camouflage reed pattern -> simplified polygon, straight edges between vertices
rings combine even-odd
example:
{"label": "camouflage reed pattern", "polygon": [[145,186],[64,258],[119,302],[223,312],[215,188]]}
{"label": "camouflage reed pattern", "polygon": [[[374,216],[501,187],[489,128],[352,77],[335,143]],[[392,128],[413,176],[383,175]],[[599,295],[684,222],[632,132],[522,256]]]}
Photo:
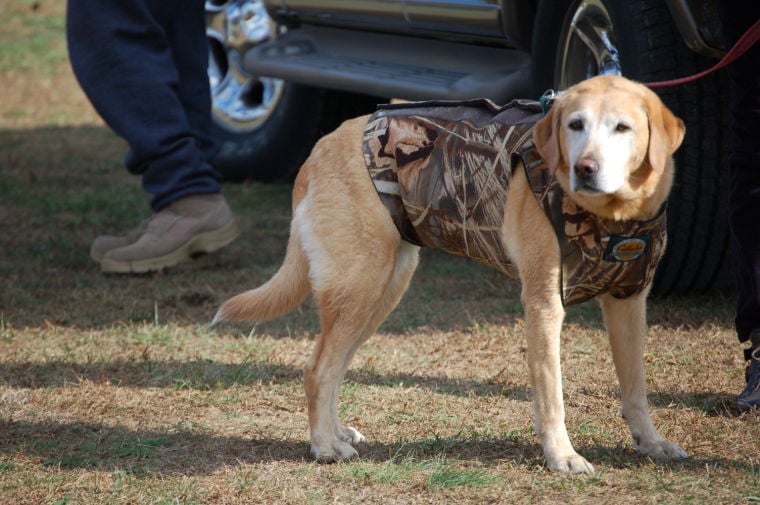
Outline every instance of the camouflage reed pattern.
{"label": "camouflage reed pattern", "polygon": [[509,259],[501,239],[504,209],[513,169],[521,159],[533,191],[556,231],[562,255],[561,291],[564,305],[576,304],[606,292],[622,299],[638,293],[652,281],[657,263],[665,248],[665,209],[654,220],[617,222],[599,218],[573,203],[563,191],[550,168],[541,159],[533,144],[533,126],[542,116],[540,104],[530,101],[514,101],[500,108],[486,99],[465,102],[425,102],[382,106],[369,120],[365,129],[364,146],[365,161],[379,195],[388,208],[403,238],[412,243],[440,248],[450,253],[467,256],[517,278],[517,271]]}

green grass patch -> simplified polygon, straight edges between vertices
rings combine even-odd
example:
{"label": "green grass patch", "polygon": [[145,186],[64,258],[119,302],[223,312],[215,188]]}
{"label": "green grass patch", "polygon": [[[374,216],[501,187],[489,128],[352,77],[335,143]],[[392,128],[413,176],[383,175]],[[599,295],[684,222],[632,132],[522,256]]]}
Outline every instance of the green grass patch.
{"label": "green grass patch", "polygon": [[68,60],[64,41],[65,21],[58,9],[47,12],[40,8],[40,2],[32,0],[15,0],[0,4],[0,19],[3,19],[3,30],[0,30],[0,71],[5,71],[21,69],[26,70],[33,70],[47,76],[55,74],[56,66]]}
{"label": "green grass patch", "polygon": [[156,457],[160,448],[165,447],[173,443],[172,436],[160,436],[147,438],[131,437],[119,437],[113,436],[103,439],[92,436],[87,440],[75,447],[67,447],[63,454],[49,459],[44,463],[48,466],[64,468],[100,468],[111,465],[120,466],[125,463],[130,466],[138,464],[142,469],[148,461]]}
{"label": "green grass patch", "polygon": [[419,465],[411,460],[396,461],[392,460],[387,462],[375,463],[361,461],[348,463],[344,465],[343,474],[343,478],[357,481],[366,484],[394,484],[407,480],[413,472],[419,470]]}
{"label": "green grass patch", "polygon": [[9,472],[13,471],[17,468],[17,464],[12,461],[2,460],[0,460],[0,473]]}
{"label": "green grass patch", "polygon": [[486,471],[478,469],[460,469],[450,465],[442,464],[437,464],[431,472],[428,478],[428,482],[431,488],[449,488],[462,486],[473,487],[483,487],[488,486],[495,482],[496,477],[487,473]]}
{"label": "green grass patch", "polygon": [[429,488],[434,489],[464,487],[472,487],[476,488],[489,486],[496,482],[496,476],[481,468],[468,468],[456,463],[447,460],[442,456],[434,459],[420,460],[409,457],[399,459],[395,458],[385,462],[377,463],[362,461],[346,463],[341,473],[341,478],[353,480],[369,485],[375,484],[392,485],[407,481],[423,480]]}

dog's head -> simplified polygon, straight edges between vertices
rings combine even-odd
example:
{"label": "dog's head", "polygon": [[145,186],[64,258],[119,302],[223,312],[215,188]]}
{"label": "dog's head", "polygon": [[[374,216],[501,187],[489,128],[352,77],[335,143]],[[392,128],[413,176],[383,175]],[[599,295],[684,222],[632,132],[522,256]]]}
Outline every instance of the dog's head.
{"label": "dog's head", "polygon": [[600,216],[617,220],[649,218],[659,208],[667,197],[672,181],[672,155],[681,144],[685,130],[683,122],[668,109],[654,92],[642,85],[618,76],[600,76],[584,81],[570,88],[557,99],[545,117],[537,123],[534,132],[535,145],[544,160],[556,171],[559,182],[570,197],[580,205]]}

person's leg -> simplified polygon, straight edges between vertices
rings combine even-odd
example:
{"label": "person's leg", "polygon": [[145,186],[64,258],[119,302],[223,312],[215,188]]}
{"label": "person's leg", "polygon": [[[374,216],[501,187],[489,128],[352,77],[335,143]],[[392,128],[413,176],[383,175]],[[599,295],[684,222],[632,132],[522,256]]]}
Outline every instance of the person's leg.
{"label": "person's leg", "polygon": [[212,136],[212,108],[210,88],[207,67],[209,57],[203,2],[198,2],[200,9],[183,16],[177,15],[177,11],[187,8],[187,0],[151,0],[163,8],[163,12],[157,14],[166,31],[173,57],[179,76],[177,94],[183,106],[189,123],[198,141],[198,147],[206,160],[211,162],[218,151],[218,146]]}
{"label": "person's leg", "polygon": [[[727,71],[731,85],[732,150],[729,160],[730,192],[729,199],[729,222],[731,234],[731,251],[737,287],[737,304],[735,324],[740,343],[751,340],[752,349],[760,349],[760,235],[756,232],[760,218],[760,125],[760,46],[756,46],[738,60],[727,67]],[[737,0],[725,0],[720,3],[720,14],[726,45],[731,46],[760,16],[760,3]],[[757,354],[753,357],[749,348],[745,356],[750,362],[747,372],[747,386],[737,399],[737,405],[741,411],[760,404],[760,363]]]}
{"label": "person's leg", "polygon": [[138,0],[126,2],[119,0],[69,0],[67,15],[67,36],[72,67],[90,101],[111,128],[126,140],[130,148],[126,161],[129,172],[142,175],[144,189],[152,195],[151,206],[157,212],[172,202],[193,194],[215,193],[220,191],[219,176],[209,161],[214,151],[210,138],[210,107],[207,77],[205,71],[208,58],[205,35],[203,1],[197,0],[182,3],[165,0]]}
{"label": "person's leg", "polygon": [[235,239],[238,233],[231,211],[220,193],[219,177],[211,162],[217,148],[211,139],[210,93],[206,68],[208,57],[206,45],[203,2],[199,0],[136,0],[128,3],[115,0],[68,0],[67,31],[72,66],[86,94],[108,125],[127,140],[130,150],[125,161],[129,171],[141,175],[144,189],[152,195],[151,206],[156,214],[127,235],[97,237],[90,253],[106,272],[141,272],[157,270],[176,264],[197,253],[214,251]]}

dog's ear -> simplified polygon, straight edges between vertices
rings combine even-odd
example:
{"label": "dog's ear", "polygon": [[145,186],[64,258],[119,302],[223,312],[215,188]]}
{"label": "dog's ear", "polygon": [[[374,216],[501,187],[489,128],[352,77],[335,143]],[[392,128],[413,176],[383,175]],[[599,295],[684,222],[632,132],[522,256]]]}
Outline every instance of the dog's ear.
{"label": "dog's ear", "polygon": [[652,95],[647,101],[647,109],[649,125],[649,139],[648,156],[650,164],[653,170],[660,172],[664,169],[667,161],[680,146],[684,138],[685,128],[683,121],[672,113],[652,91]]}
{"label": "dog's ear", "polygon": [[544,117],[537,122],[534,129],[534,143],[543,160],[552,168],[559,166],[562,161],[562,157],[559,138],[560,132],[560,121],[561,113],[559,104],[556,101]]}

